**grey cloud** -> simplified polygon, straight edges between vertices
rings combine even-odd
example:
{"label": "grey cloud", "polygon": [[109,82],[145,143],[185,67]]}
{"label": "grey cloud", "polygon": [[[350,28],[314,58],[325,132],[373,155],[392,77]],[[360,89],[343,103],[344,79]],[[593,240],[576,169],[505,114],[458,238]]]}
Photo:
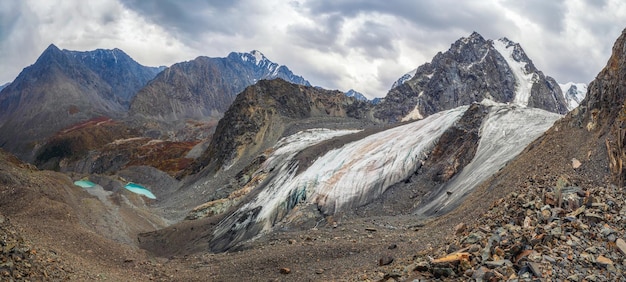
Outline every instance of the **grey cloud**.
{"label": "grey cloud", "polygon": [[347,43],[348,46],[361,50],[368,58],[383,58],[392,59],[397,51],[394,45],[394,40],[395,40],[390,27],[371,21],[367,21],[354,33],[351,36]]}
{"label": "grey cloud", "polygon": [[380,13],[399,17],[418,27],[432,31],[446,31],[458,29],[471,31],[477,29],[492,33],[500,33],[512,25],[510,21],[502,16],[498,10],[494,9],[493,4],[485,1],[465,1],[443,0],[415,1],[391,0],[387,1],[369,0],[362,1],[354,0],[341,1],[325,0],[311,1],[306,3],[311,14],[338,12],[348,17],[354,17],[363,13]]}
{"label": "grey cloud", "polygon": [[534,23],[538,24],[550,32],[557,34],[563,30],[564,26],[564,19],[567,9],[563,0],[553,0],[549,1],[541,0],[527,0],[523,1],[515,0],[506,0],[506,6],[511,8],[520,14],[531,19]]}
{"label": "grey cloud", "polygon": [[322,52],[330,52],[345,53],[341,46],[339,46],[337,41],[340,33],[340,30],[344,22],[344,17],[338,14],[335,13],[316,17],[315,19],[316,24],[314,26],[299,24],[291,25],[287,27],[287,34],[294,39],[293,43],[302,47],[313,48]]}
{"label": "grey cloud", "polygon": [[233,35],[251,31],[246,27],[248,22],[246,12],[247,5],[241,0],[216,1],[200,0],[179,1],[175,0],[158,0],[152,1],[130,0],[120,0],[126,7],[133,10],[152,22],[190,41],[203,34],[214,33]]}

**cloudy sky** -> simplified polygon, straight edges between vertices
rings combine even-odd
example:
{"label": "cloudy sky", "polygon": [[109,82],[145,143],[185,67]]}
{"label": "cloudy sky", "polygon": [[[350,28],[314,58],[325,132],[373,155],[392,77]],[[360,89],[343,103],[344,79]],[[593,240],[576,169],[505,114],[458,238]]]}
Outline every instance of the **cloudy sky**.
{"label": "cloudy sky", "polygon": [[63,49],[84,50],[120,48],[143,65],[156,66],[191,60],[198,56],[223,57],[232,51],[260,50],[272,61],[286,65],[295,73],[303,76],[313,84],[331,89],[347,90],[353,88],[371,97],[384,96],[394,81],[405,73],[430,60],[437,52],[447,50],[454,41],[476,31],[488,39],[506,37],[521,44],[537,67],[560,82],[590,82],[606,63],[615,40],[626,26],[626,2],[619,0],[524,0],[425,0],[421,1],[397,0],[175,0],[74,0],[1,0],[0,5],[0,84],[13,80],[23,68],[33,63],[50,42]]}

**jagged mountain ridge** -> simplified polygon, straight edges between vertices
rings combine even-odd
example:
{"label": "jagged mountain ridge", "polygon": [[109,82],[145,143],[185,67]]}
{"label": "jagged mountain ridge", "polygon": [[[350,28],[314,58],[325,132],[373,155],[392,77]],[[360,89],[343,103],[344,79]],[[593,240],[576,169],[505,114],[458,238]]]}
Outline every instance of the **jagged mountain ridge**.
{"label": "jagged mountain ridge", "polygon": [[130,106],[130,102],[139,89],[143,87],[160,72],[166,67],[147,67],[138,63],[120,49],[115,48],[111,50],[99,49],[91,51],[78,51],[62,50],[66,53],[84,63],[86,66],[97,74],[110,85],[117,98],[119,103],[126,107]]}
{"label": "jagged mountain ridge", "polygon": [[286,67],[272,62],[257,50],[249,53],[230,53],[226,58],[211,58],[202,56],[190,61],[175,64],[161,73],[152,81],[137,93],[130,107],[130,114],[168,121],[178,120],[186,118],[201,119],[212,116],[219,116],[225,112],[234,100],[236,96],[247,87],[263,79],[281,78],[301,85],[310,85],[310,83],[299,76],[295,75]]}
{"label": "jagged mountain ridge", "polygon": [[32,150],[45,138],[64,128],[76,123],[103,116],[114,118],[119,118],[125,115],[126,109],[124,102],[143,83],[147,82],[158,69],[141,66],[120,50],[100,50],[84,52],[61,50],[52,43],[40,56],[34,64],[24,69],[13,82],[2,90],[0,97],[0,146],[26,160],[32,161]]}
{"label": "jagged mountain ridge", "polygon": [[370,100],[361,93],[353,89],[351,89],[344,93],[348,97],[352,97],[360,101],[366,101]]}
{"label": "jagged mountain ridge", "polygon": [[0,85],[0,91],[6,87],[11,83],[9,82],[6,83],[2,85]]}
{"label": "jagged mountain ridge", "polygon": [[459,39],[445,52],[437,54],[430,63],[420,65],[410,79],[406,80],[412,72],[399,80],[404,82],[393,88],[376,108],[375,116],[381,120],[396,121],[412,118],[422,118],[437,112],[488,99],[502,103],[515,103],[522,106],[535,107],[562,114],[568,111],[560,88],[554,79],[537,70],[530,59],[526,55],[520,45],[505,38],[497,40],[486,40],[479,34],[475,32],[468,37]]}

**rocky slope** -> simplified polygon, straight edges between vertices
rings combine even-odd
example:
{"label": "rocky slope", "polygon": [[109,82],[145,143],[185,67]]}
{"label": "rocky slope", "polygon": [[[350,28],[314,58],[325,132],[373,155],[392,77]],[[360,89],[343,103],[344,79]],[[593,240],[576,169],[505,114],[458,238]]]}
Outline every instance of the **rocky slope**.
{"label": "rocky slope", "polygon": [[[151,209],[151,201],[114,186],[119,181],[104,176],[91,178],[102,185],[87,189],[76,186],[68,175],[49,171],[39,171],[33,166],[22,162],[0,149],[0,257],[0,281],[18,281],[77,280],[82,281],[102,279],[125,280],[147,280],[160,276],[160,271],[148,261],[145,253],[136,247],[136,234],[165,226],[167,221],[157,215],[159,210]],[[134,267],[142,267],[149,271],[134,271]]]}
{"label": "rocky slope", "polygon": [[[560,120],[544,135],[529,146],[521,155],[479,188],[466,205],[448,216],[466,218],[470,224],[458,227],[456,236],[449,236],[447,243],[440,249],[418,256],[400,277],[434,277],[445,276],[453,280],[480,279],[528,279],[537,278],[561,280],[614,281],[623,279],[626,271],[620,263],[626,256],[624,221],[624,207],[621,201],[624,171],[618,166],[624,156],[619,154],[624,144],[622,127],[625,92],[623,86],[626,76],[626,29],[614,44],[612,54],[606,66],[589,86],[587,95],[579,107]],[[448,257],[450,261],[432,261],[426,257]],[[482,215],[475,221],[468,214]]]}
{"label": "rocky slope", "polygon": [[272,62],[257,50],[249,53],[231,53],[225,58],[219,58],[199,57],[191,61],[175,64],[160,74],[145,87],[138,92],[130,107],[130,114],[166,121],[173,121],[187,118],[202,119],[213,116],[219,116],[225,112],[238,94],[248,86],[253,84],[262,79],[282,78],[295,83],[305,85],[311,85],[300,76],[294,75],[288,68]]}
{"label": "rocky slope", "polygon": [[36,152],[34,164],[41,169],[47,169],[64,172],[71,172],[89,174],[112,174],[132,166],[150,166],[176,177],[191,165],[195,157],[188,154],[199,142],[177,142],[154,139],[142,136],[139,131],[130,128],[122,122],[104,118],[90,120],[76,125],[71,128],[60,131],[50,138]]}
{"label": "rocky slope", "polygon": [[486,40],[476,32],[467,37],[460,39],[453,44],[448,51],[436,55],[431,62],[419,67],[399,80],[375,110],[375,117],[388,121],[395,121],[422,118],[437,112],[488,99],[502,103],[513,103],[521,106],[538,108],[561,114],[567,113],[567,108],[561,90],[555,80],[536,69],[532,62],[526,55],[520,45],[505,38],[494,40]]}

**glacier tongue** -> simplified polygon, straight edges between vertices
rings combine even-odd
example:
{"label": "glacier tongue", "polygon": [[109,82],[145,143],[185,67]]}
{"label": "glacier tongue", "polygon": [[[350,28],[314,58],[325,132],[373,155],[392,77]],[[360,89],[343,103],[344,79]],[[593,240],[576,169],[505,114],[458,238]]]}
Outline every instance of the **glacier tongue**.
{"label": "glacier tongue", "polygon": [[303,186],[307,191],[312,193],[309,201],[316,204],[326,214],[330,214],[365,204],[376,198],[392,185],[408,177],[417,170],[440,136],[462,116],[469,106],[463,106],[452,110],[440,112],[430,116],[425,119],[378,133],[349,144],[339,149],[333,150],[321,157],[308,169],[299,176],[298,186]]}
{"label": "glacier tongue", "polygon": [[[225,250],[243,241],[269,230],[288,213],[297,204],[305,201],[311,204],[316,204],[323,213],[328,214],[365,204],[381,195],[390,186],[408,177],[419,168],[440,136],[462,116],[469,106],[464,106],[437,113],[419,121],[400,126],[377,133],[330,151],[320,157],[303,172],[297,174],[299,164],[294,158],[299,151],[306,147],[329,137],[330,130],[301,132],[280,141],[274,152],[264,163],[257,173],[273,171],[260,186],[256,187],[256,196],[218,224],[215,230],[212,245],[213,250]],[[313,136],[326,131],[324,138]],[[334,132],[338,137],[342,132]]]}
{"label": "glacier tongue", "polygon": [[457,175],[448,182],[440,187],[427,198],[422,200],[422,204],[416,209],[416,214],[431,216],[445,213],[449,211],[477,186],[498,171],[514,158],[529,144],[552,126],[554,122],[563,116],[547,111],[534,108],[524,108],[501,104],[492,106],[488,115],[481,128],[481,137],[476,154],[471,162]]}

